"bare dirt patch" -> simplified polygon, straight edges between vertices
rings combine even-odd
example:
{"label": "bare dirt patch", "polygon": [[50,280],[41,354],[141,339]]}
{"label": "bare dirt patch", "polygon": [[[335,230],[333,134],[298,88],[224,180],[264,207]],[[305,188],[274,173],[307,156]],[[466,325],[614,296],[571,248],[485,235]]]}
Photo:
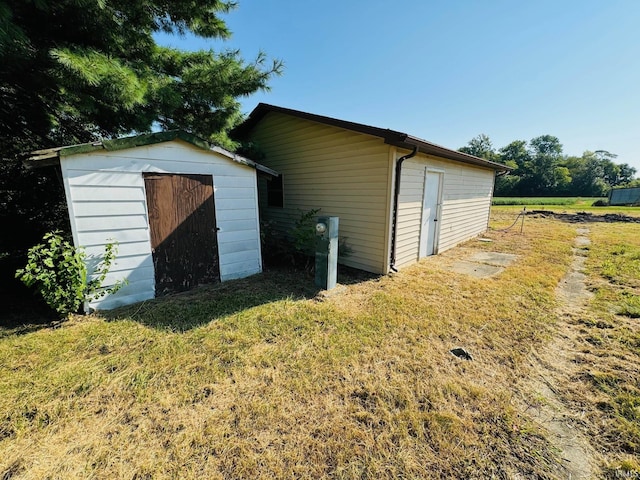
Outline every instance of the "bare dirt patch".
{"label": "bare dirt patch", "polygon": [[583,212],[567,213],[565,212],[559,213],[549,210],[534,210],[530,211],[527,211],[526,214],[535,218],[554,218],[563,221],[573,223],[602,222],[613,223],[613,222],[634,223],[640,223],[640,217],[635,217],[617,213],[611,213],[600,215],[596,215],[589,212]]}
{"label": "bare dirt patch", "polygon": [[441,255],[429,257],[426,261],[430,261],[435,264],[444,269],[456,273],[466,274],[478,278],[485,278],[495,276],[501,273],[519,257],[515,254],[487,251],[480,251],[467,248],[468,249],[459,248],[445,253]]}

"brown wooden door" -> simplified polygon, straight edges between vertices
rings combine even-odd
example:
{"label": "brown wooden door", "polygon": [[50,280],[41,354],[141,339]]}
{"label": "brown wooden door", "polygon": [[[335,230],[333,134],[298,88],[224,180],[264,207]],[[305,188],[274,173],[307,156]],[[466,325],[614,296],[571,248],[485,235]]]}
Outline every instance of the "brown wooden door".
{"label": "brown wooden door", "polygon": [[144,173],[153,260],[155,272],[156,295],[160,296],[168,293],[187,290],[198,284],[212,283],[220,280],[219,263],[212,175],[188,175]]}

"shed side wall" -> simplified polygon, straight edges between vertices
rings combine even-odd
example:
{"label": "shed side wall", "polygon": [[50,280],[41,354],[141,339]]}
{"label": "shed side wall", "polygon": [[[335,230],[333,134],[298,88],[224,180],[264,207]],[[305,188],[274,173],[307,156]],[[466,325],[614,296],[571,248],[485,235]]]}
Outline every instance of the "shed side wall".
{"label": "shed side wall", "polygon": [[[421,154],[404,162],[402,169],[401,188],[399,199],[397,248],[396,258],[398,267],[415,262],[419,259],[419,253],[425,173],[427,167],[443,171],[442,205],[440,218],[438,252],[442,252],[482,233],[488,228],[489,214],[495,174],[493,170],[467,165]],[[401,157],[403,151],[396,154]]]}
{"label": "shed side wall", "polygon": [[92,308],[108,309],[154,297],[154,276],[144,184],[142,172],[213,175],[221,280],[244,277],[261,271],[261,263],[257,201],[256,174],[254,169],[235,163],[219,154],[206,152],[181,141],[163,143],[113,152],[101,151],[61,158],[61,167],[69,204],[74,243],[85,247],[88,255],[101,256],[104,251],[104,244],[110,241],[118,241],[118,256],[107,278],[106,284],[125,278],[130,282],[115,294],[91,303]]}
{"label": "shed side wall", "polygon": [[622,188],[618,189],[612,189],[610,193],[609,200],[609,204],[613,206],[616,205],[636,205],[640,204],[640,188]]}
{"label": "shed side wall", "polygon": [[378,138],[278,113],[272,112],[264,117],[253,130],[251,138],[267,156],[259,162],[284,174],[284,208],[266,206],[265,197],[261,197],[261,213],[264,219],[271,221],[276,229],[283,233],[292,227],[302,211],[320,208],[320,215],[339,216],[340,237],[347,237],[347,243],[353,250],[352,254],[340,261],[346,265],[376,273],[385,273],[387,257],[385,246],[385,237],[388,225],[387,202],[388,194],[389,146]]}

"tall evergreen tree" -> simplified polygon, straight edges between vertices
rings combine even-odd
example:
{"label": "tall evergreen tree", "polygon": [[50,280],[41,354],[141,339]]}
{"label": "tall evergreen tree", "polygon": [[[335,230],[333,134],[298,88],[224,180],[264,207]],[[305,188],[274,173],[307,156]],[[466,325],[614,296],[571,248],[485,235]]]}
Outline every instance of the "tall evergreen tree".
{"label": "tall evergreen tree", "polygon": [[235,4],[215,0],[10,0],[0,3],[0,133],[3,143],[28,140],[27,145],[43,146],[71,141],[83,141],[96,135],[114,136],[133,131],[148,131],[155,123],[163,128],[183,127],[224,144],[228,142],[225,132],[236,124],[240,117],[238,98],[266,88],[269,78],[282,70],[279,60],[267,65],[265,56],[261,55],[252,63],[246,64],[235,50],[217,54],[212,51],[185,52],[156,45],[153,35],[158,32],[181,34],[188,32],[205,38],[226,39],[230,34],[220,15],[229,11]]}

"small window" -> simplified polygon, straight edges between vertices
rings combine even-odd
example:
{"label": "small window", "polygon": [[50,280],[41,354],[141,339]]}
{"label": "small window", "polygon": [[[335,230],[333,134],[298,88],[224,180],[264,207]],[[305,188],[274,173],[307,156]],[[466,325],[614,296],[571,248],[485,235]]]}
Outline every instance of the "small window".
{"label": "small window", "polygon": [[273,177],[267,181],[267,202],[268,206],[273,207],[283,207],[284,205],[283,178],[282,174],[281,176]]}

